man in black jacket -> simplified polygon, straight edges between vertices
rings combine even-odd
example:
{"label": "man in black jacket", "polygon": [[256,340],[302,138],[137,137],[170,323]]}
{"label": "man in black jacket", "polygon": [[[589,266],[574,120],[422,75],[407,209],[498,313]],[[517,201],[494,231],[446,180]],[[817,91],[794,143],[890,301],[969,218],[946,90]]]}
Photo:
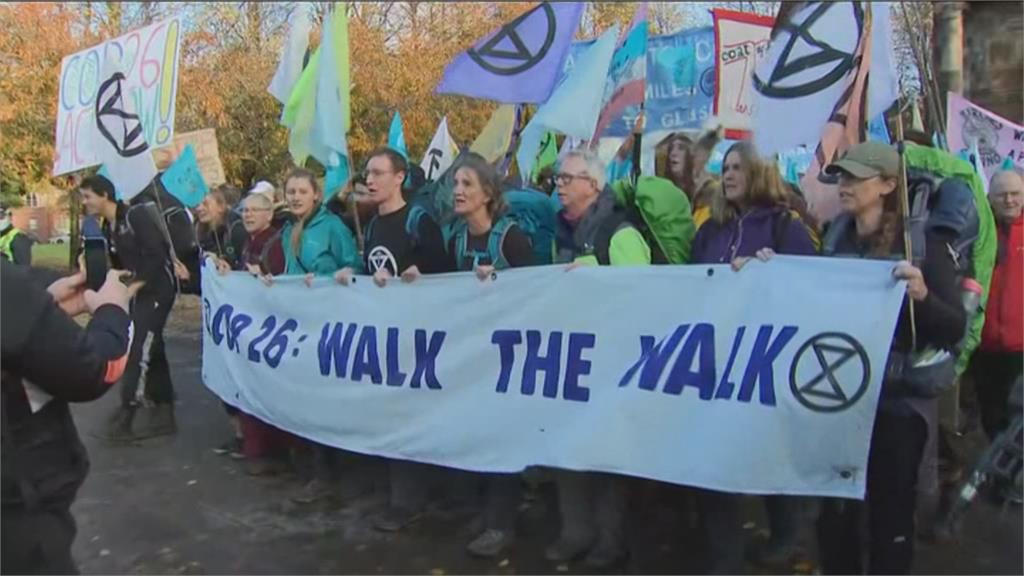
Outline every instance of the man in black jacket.
{"label": "man in black jacket", "polygon": [[[76,528],[69,509],[89,469],[88,457],[80,441],[67,402],[89,402],[103,395],[119,378],[126,364],[131,332],[128,311],[130,292],[113,270],[99,292],[85,291],[85,273],[57,280],[46,287],[44,273],[2,261],[3,288],[0,295],[2,366],[2,517],[2,573],[74,573],[76,569],[70,554]],[[71,318],[87,311],[93,316],[84,330]]]}
{"label": "man in black jacket", "polygon": [[[128,205],[115,200],[113,184],[101,175],[83,179],[80,189],[87,214],[103,218],[103,233],[107,240],[113,267],[129,271],[144,284],[131,302],[131,316],[136,332],[122,381],[121,404],[110,417],[98,436],[111,441],[122,442],[174,433],[176,429],[174,414],[174,393],[164,347],[163,330],[176,296],[177,285],[173,270],[172,245],[159,210],[148,198],[140,195],[139,202]],[[133,429],[133,421],[139,405],[147,406],[150,418],[137,429]]]}

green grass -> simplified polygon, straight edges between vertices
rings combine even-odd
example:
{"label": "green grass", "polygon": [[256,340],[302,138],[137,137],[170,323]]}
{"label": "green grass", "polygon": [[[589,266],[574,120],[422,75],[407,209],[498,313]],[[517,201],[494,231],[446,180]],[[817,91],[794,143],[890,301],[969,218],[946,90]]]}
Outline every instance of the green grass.
{"label": "green grass", "polygon": [[35,266],[60,269],[64,270],[68,269],[68,262],[70,245],[66,242],[62,244],[34,244],[32,247],[32,264]]}

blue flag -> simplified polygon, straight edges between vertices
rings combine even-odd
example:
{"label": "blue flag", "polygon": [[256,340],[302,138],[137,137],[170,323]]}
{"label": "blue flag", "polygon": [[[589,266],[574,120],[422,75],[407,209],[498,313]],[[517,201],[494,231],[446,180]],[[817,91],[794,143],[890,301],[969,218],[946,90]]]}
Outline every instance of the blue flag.
{"label": "blue flag", "polygon": [[601,110],[602,94],[619,30],[617,25],[609,29],[580,56],[574,67],[552,95],[537,111],[523,132],[517,157],[518,165],[522,174],[530,175],[544,134],[551,130],[580,139],[587,139],[592,135]]}
{"label": "blue flag", "polygon": [[208,186],[203,178],[192,145],[188,144],[178,158],[161,176],[161,181],[168,192],[174,196],[187,206],[192,207],[198,206],[209,191]]}
{"label": "blue flag", "polygon": [[340,164],[336,166],[328,167],[326,171],[324,189],[325,198],[333,195],[346,184],[350,176],[349,162],[347,156],[342,156]]}
{"label": "blue flag", "polygon": [[396,111],[393,116],[388,135],[388,146],[397,151],[408,161],[408,154],[400,112]]}
{"label": "blue flag", "polygon": [[887,144],[891,144],[891,140],[885,118],[884,113],[875,117],[868,125],[868,140],[881,142]]}
{"label": "blue flag", "polygon": [[540,103],[548,99],[554,89],[581,18],[584,6],[582,2],[544,2],[485,36],[466,51],[461,53],[449,64],[437,89],[437,93],[457,94],[508,103]]}

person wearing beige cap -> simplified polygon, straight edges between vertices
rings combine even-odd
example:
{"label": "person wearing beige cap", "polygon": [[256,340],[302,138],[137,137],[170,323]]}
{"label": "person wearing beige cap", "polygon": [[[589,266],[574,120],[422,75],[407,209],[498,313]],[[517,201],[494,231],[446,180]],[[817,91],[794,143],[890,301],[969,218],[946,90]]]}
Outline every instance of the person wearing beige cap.
{"label": "person wearing beige cap", "polygon": [[[823,242],[823,255],[894,260],[893,278],[905,281],[908,299],[901,310],[885,373],[871,439],[867,472],[867,493],[864,501],[825,501],[819,523],[819,548],[823,573],[862,573],[862,545],[868,547],[868,573],[906,574],[911,571],[915,536],[915,504],[919,466],[929,434],[926,418],[922,415],[936,399],[917,396],[891,361],[896,358],[909,358],[914,351],[951,349],[964,334],[966,316],[961,303],[955,264],[948,248],[953,234],[940,227],[930,227],[925,233],[925,257],[918,267],[908,262],[903,243],[903,225],[897,183],[901,160],[895,148],[874,141],[853,146],[841,159],[826,168],[826,174],[837,176],[842,213],[832,223]],[[916,346],[913,350],[909,307],[912,301],[916,327]],[[867,541],[862,538],[859,518],[866,513],[868,530]]]}

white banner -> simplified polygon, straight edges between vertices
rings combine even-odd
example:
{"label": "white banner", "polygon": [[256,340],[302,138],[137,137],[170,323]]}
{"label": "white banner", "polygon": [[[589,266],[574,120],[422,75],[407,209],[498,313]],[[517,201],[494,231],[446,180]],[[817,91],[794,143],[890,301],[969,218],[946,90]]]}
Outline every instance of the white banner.
{"label": "white banner", "polygon": [[94,144],[96,137],[95,100],[99,86],[106,78],[102,77],[102,69],[107,59],[112,59],[126,76],[123,84],[124,98],[131,100],[138,113],[146,142],[154,148],[170,144],[174,135],[175,107],[177,88],[179,54],[182,32],[180,17],[173,18],[129,33],[65,57],[61,65],[56,124],[53,177],[96,165],[101,162]]}
{"label": "white banner", "polygon": [[905,287],[892,280],[890,262],[780,256],[768,263],[752,262],[738,274],[723,266],[664,266],[629,268],[527,268],[502,272],[486,283],[467,273],[426,277],[409,286],[397,280],[380,289],[364,277],[348,288],[320,278],[308,289],[299,277],[281,278],[269,289],[247,274],[203,275],[203,379],[225,401],[293,433],[349,450],[479,471],[514,472],[530,465],[613,472],[733,492],[793,494],[863,498],[868,448],[882,375]]}

